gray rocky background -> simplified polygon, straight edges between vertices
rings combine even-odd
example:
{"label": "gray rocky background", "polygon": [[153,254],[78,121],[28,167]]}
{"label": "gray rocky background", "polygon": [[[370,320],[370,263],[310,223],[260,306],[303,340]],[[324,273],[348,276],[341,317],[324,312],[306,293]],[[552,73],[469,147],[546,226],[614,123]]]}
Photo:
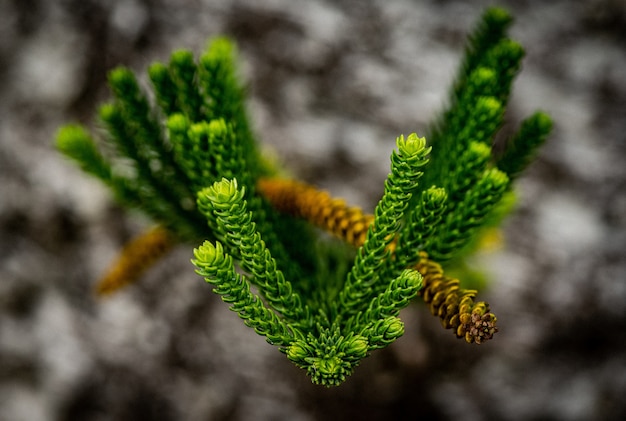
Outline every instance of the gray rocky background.
{"label": "gray rocky background", "polygon": [[501,332],[488,344],[472,347],[452,337],[418,302],[402,313],[408,332],[394,345],[367,358],[346,383],[333,390],[315,386],[281,354],[244,325],[192,271],[190,247],[180,247],[152,271],[141,284],[104,301],[93,298],[91,287],[124,242],[147,225],[140,216],[118,209],[106,190],[56,153],[51,144],[58,126],[76,120],[96,129],[96,105],[109,97],[104,76],[114,66],[124,64],[142,73],[151,61],[167,59],[172,49],[184,47],[200,52],[211,35],[227,34],[235,38],[240,48],[243,80],[250,86],[250,110],[259,139],[297,176],[371,210],[380,195],[396,135],[425,130],[426,122],[440,109],[459,61],[465,36],[489,1],[361,1],[76,0],[0,0],[0,420],[326,420],[330,419],[595,420],[626,420],[626,65],[626,3],[621,0],[571,1],[502,1],[517,18],[511,34],[525,46],[528,53],[506,118],[514,124],[538,107],[555,118],[555,133],[518,186],[519,206],[505,224],[506,247],[477,257],[476,263],[494,279],[483,294],[498,315]]}

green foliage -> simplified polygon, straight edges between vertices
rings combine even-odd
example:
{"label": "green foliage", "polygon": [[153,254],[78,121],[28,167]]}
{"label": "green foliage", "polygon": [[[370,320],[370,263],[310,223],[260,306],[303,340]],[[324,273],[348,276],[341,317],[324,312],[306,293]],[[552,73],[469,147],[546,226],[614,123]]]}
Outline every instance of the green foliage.
{"label": "green foliage", "polygon": [[497,158],[497,167],[511,178],[517,177],[533,159],[538,149],[546,140],[552,128],[552,122],[550,118],[547,114],[541,112],[537,112],[532,115],[523,121],[519,130],[507,143],[507,147],[502,155]]}
{"label": "green foliage", "polygon": [[[243,189],[238,187],[236,180],[223,179],[198,193],[199,210],[205,215],[224,244],[207,242],[194,251],[194,261],[198,273],[215,286],[215,290],[226,302],[234,303],[231,308],[270,343],[281,346],[281,350],[287,354],[288,358],[311,374],[314,382],[329,385],[342,383],[368,351],[384,347],[403,334],[403,324],[397,317],[400,310],[408,305],[421,286],[421,276],[417,271],[407,269],[385,286],[385,290],[373,297],[369,287],[366,293],[356,296],[344,293],[367,285],[357,280],[345,285],[340,296],[345,298],[342,302],[357,310],[348,318],[348,310],[329,319],[324,306],[309,307],[283,275],[252,220],[253,214],[248,211]],[[239,265],[248,275],[235,274],[232,255],[238,256]],[[258,288],[265,304],[249,292],[250,283]]]}
{"label": "green foliage", "polygon": [[[480,22],[470,36],[465,52],[465,57],[451,91],[448,105],[431,127],[426,137],[433,146],[429,164],[425,171],[422,190],[435,186],[443,188],[447,194],[446,208],[441,212],[441,222],[436,225],[428,243],[418,248],[427,251],[430,257],[440,262],[445,262],[458,255],[460,251],[471,252],[466,246],[471,243],[482,227],[491,226],[489,219],[507,191],[513,178],[529,164],[536,150],[545,140],[551,129],[551,120],[544,112],[538,112],[524,121],[507,145],[506,151],[500,156],[493,156],[492,145],[504,120],[504,111],[510,95],[513,80],[520,68],[524,53],[523,47],[507,37],[506,32],[513,19],[504,9],[490,8],[483,15]],[[414,199],[412,213],[403,235],[409,237],[411,233],[426,225],[425,221],[420,224],[420,203]]]}
{"label": "green foliage", "polygon": [[200,275],[208,278],[215,287],[214,291],[221,296],[224,301],[232,304],[230,308],[237,313],[245,322],[247,326],[254,328],[258,334],[266,337],[269,343],[280,346],[287,346],[293,342],[298,332],[289,327],[287,323],[281,320],[275,312],[265,306],[258,296],[254,295],[250,290],[249,282],[244,276],[236,272],[232,257],[225,254],[222,246],[218,241],[214,244],[209,241],[205,241],[202,246],[194,250],[194,264],[197,268],[196,272]]}
{"label": "green foliage", "polygon": [[231,181],[224,179],[198,193],[198,205],[201,212],[207,217],[213,229],[228,247],[230,254],[237,256],[241,267],[250,274],[249,280],[258,287],[266,301],[288,321],[293,325],[304,324],[303,328],[311,328],[311,321],[309,316],[310,310],[303,306],[300,297],[293,289],[290,282],[286,281],[282,272],[278,268],[275,260],[266,246],[252,219],[254,213],[247,211],[247,204],[244,198],[244,189],[238,189],[236,178]]}
{"label": "green foliage", "polygon": [[[364,243],[353,253],[320,235],[304,222],[279,212],[259,190],[257,181],[276,173],[260,155],[245,111],[243,90],[237,79],[233,45],[226,38],[215,39],[198,59],[186,49],[172,53],[169,63],[154,63],[147,72],[156,98],[153,106],[130,70],[121,67],[110,72],[109,81],[114,99],[99,110],[108,137],[97,143],[82,126],[68,125],[57,134],[57,148],[80,165],[83,170],[106,183],[122,205],[140,209],[182,241],[198,244],[192,261],[197,271],[247,324],[286,354],[287,358],[306,371],[314,382],[328,386],[341,384],[363,358],[376,349],[383,348],[402,335],[405,327],[397,315],[420,292],[425,275],[414,268],[426,251],[433,260],[447,261],[471,245],[480,229],[500,218],[499,206],[513,179],[523,170],[552,128],[549,117],[539,112],[525,120],[499,157],[492,156],[492,143],[503,122],[512,82],[520,67],[524,49],[505,35],[512,18],[502,9],[489,9],[471,35],[458,76],[453,84],[448,105],[431,128],[426,140],[414,134],[399,137],[391,157],[391,169]],[[488,319],[492,335],[495,321],[484,302],[470,318],[472,290],[447,307],[469,311],[465,316],[446,314],[446,320],[461,320],[465,324]],[[458,282],[446,282],[446,293],[456,293]],[[429,294],[444,299],[431,281]],[[250,291],[253,284],[259,295]]]}
{"label": "green foliage", "polygon": [[385,191],[374,212],[375,216],[374,224],[369,227],[365,244],[358,249],[354,264],[346,280],[345,286],[338,298],[336,305],[336,314],[344,317],[351,316],[362,310],[362,304],[385,288],[390,279],[394,279],[404,267],[398,267],[392,263],[389,247],[399,229],[413,192],[417,187],[417,181],[422,175],[421,169],[427,162],[426,156],[431,151],[426,145],[425,139],[412,134],[405,139],[402,135],[396,140],[399,152],[393,151],[391,158],[392,170],[385,182]]}

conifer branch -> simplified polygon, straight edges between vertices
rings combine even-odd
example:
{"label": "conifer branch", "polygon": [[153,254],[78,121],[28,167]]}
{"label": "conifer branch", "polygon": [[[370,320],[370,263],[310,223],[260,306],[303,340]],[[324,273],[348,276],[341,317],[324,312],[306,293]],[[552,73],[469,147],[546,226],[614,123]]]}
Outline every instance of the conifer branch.
{"label": "conifer branch", "polygon": [[[306,338],[295,341],[286,352],[287,358],[306,371],[313,383],[328,386],[337,386],[344,382],[361,360],[366,357],[369,346],[368,339],[358,334],[351,333],[346,336],[342,335],[339,327],[324,328],[318,325],[318,334],[309,333]],[[377,331],[382,335],[387,331],[391,331],[388,336],[393,336],[399,330],[397,326],[389,324],[379,327]]]}
{"label": "conifer branch", "polygon": [[441,262],[450,259],[456,251],[460,249],[469,242],[476,231],[483,223],[485,219],[498,203],[508,188],[509,180],[507,175],[495,168],[485,170],[475,185],[470,188],[464,198],[457,202],[456,211],[446,215],[446,219],[437,227],[438,232],[437,237],[428,250],[430,257]]}
{"label": "conifer branch", "polygon": [[482,142],[471,141],[458,160],[460,164],[449,181],[447,189],[450,193],[450,207],[455,208],[466,196],[468,192],[478,181],[486,169],[491,157],[491,148]]}
{"label": "conifer branch", "polygon": [[289,345],[297,338],[302,337],[302,333],[293,326],[286,323],[272,310],[264,306],[263,302],[255,295],[251,291],[245,276],[236,272],[232,257],[225,253],[222,246],[218,241],[214,244],[206,240],[199,248],[194,249],[194,258],[192,262],[197,268],[196,272],[205,278],[206,282],[215,285],[214,292],[222,296],[223,301],[231,304],[231,310],[236,312],[244,320],[246,325],[253,328],[259,334],[266,337],[270,344],[284,347]]}
{"label": "conifer branch", "polygon": [[[540,111],[525,119],[500,156],[493,156],[492,143],[503,122],[505,108],[525,50],[505,34],[512,20],[507,11],[489,8],[469,37],[464,59],[451,90],[449,104],[434,123],[426,140],[414,134],[398,137],[383,195],[372,216],[311,186],[295,181],[270,178],[278,172],[263,160],[251,131],[244,101],[244,91],[237,78],[234,45],[225,38],[216,38],[197,60],[187,49],[174,52],[167,64],[155,63],[148,70],[155,100],[152,104],[129,69],[118,68],[108,76],[115,100],[99,109],[107,130],[104,148],[80,126],[68,125],[57,132],[57,147],[88,173],[105,182],[122,204],[141,209],[160,226],[129,243],[97,288],[106,295],[138,279],[140,274],[177,242],[205,242],[194,250],[193,262],[198,272],[246,323],[308,373],[314,383],[330,386],[341,384],[369,352],[387,346],[405,332],[398,313],[419,294],[433,315],[440,318],[444,327],[469,343],[484,343],[497,332],[496,319],[486,302],[474,302],[478,291],[463,288],[459,280],[445,276],[441,263],[470,250],[479,231],[501,217],[511,183],[527,165],[552,128],[552,121]],[[341,242],[320,238],[311,226],[328,231],[356,248],[356,256],[339,248]],[[253,283],[259,295],[250,292]]]}
{"label": "conifer branch", "polygon": [[[179,171],[173,172],[170,167],[170,157],[165,161],[160,160],[165,151],[155,149],[154,136],[162,140],[158,126],[145,113],[150,113],[143,104],[145,100],[139,92],[131,72],[124,69],[115,69],[110,77],[111,83],[117,83],[117,95],[129,95],[131,98],[119,103],[106,104],[100,108],[100,117],[106,125],[120,156],[130,159],[136,173],[127,179],[127,190],[135,190],[139,202],[153,217],[166,226],[171,227],[184,238],[194,238],[194,225],[199,225],[199,215],[191,209],[184,208],[183,197],[189,198],[191,194],[186,185],[186,177]],[[150,126],[139,129],[141,122]]]}
{"label": "conifer branch", "polygon": [[494,7],[486,9],[481,17],[478,24],[469,36],[467,44],[465,48],[464,59],[461,65],[458,79],[454,84],[457,93],[464,89],[463,85],[466,79],[480,64],[487,52],[491,50],[496,44],[506,36],[506,32],[513,20],[510,14],[505,9]]}
{"label": "conifer branch", "polygon": [[492,85],[493,89],[492,95],[505,107],[509,98],[513,81],[520,69],[522,60],[525,54],[523,47],[517,42],[507,38],[503,38],[491,49],[485,55],[484,60],[481,64],[481,66],[494,69],[496,74],[496,83]]}
{"label": "conifer branch", "polygon": [[514,179],[527,167],[534,157],[538,149],[546,140],[552,129],[552,121],[550,117],[543,112],[537,112],[532,115],[523,121],[519,130],[512,138],[508,140],[504,153],[497,158],[496,163],[497,167],[508,175],[510,179]]}
{"label": "conifer branch", "polygon": [[272,307],[292,323],[296,325],[302,324],[310,327],[311,321],[309,309],[304,305],[300,297],[293,289],[290,282],[285,280],[283,273],[280,271],[256,228],[256,224],[252,222],[253,214],[248,211],[244,195],[244,190],[238,188],[236,179],[231,180],[223,179],[198,193],[198,208],[213,222],[215,231],[219,233],[219,237],[224,240],[232,254],[235,254],[240,261],[242,268],[252,275],[251,281],[257,285],[265,298]]}
{"label": "conifer branch", "polygon": [[405,224],[399,236],[395,250],[394,257],[394,263],[397,268],[405,268],[419,260],[418,253],[421,250],[429,250],[436,237],[436,231],[441,222],[443,216],[446,209],[448,197],[445,188],[433,187],[421,192],[421,200],[415,208],[410,211],[406,219]]}
{"label": "conifer branch", "polygon": [[56,147],[63,153],[75,161],[80,167],[84,171],[99,179],[109,186],[112,182],[112,168],[111,164],[100,152],[96,146],[93,139],[82,126],[74,125],[67,125],[58,130],[56,138]]}
{"label": "conifer branch", "polygon": [[169,74],[176,93],[176,107],[177,111],[187,116],[191,122],[196,122],[203,121],[205,117],[203,113],[205,105],[205,101],[199,90],[198,81],[198,70],[192,51],[180,50],[172,54],[169,65]]}
{"label": "conifer branch", "polygon": [[206,120],[221,118],[233,125],[241,149],[245,154],[246,167],[252,178],[256,179],[264,173],[259,156],[258,148],[250,129],[249,121],[244,104],[244,92],[237,79],[234,56],[236,51],[232,42],[225,38],[215,38],[209,45],[208,50],[200,57],[198,68],[199,87],[204,96],[206,111],[204,116]]}
{"label": "conifer branch", "polygon": [[465,57],[452,88],[448,106],[435,121],[427,135],[430,144],[434,146],[429,167],[425,173],[424,186],[435,185],[445,187],[451,197],[455,196],[449,181],[456,178],[456,170],[464,166],[458,161],[469,146],[470,142],[483,142],[490,146],[496,133],[502,124],[504,111],[511,89],[513,79],[519,70],[524,53],[523,48],[516,42],[506,38],[506,31],[513,19],[505,10],[498,8],[489,8],[482,16],[479,23],[469,35],[465,51]]}
{"label": "conifer branch", "polygon": [[357,255],[352,269],[349,273],[344,288],[339,295],[337,302],[338,306],[338,313],[344,317],[350,317],[357,311],[360,304],[363,300],[367,301],[385,287],[385,280],[397,276],[388,270],[390,266],[384,263],[390,259],[391,252],[389,248],[400,228],[401,221],[408,206],[412,193],[417,187],[417,181],[422,175],[421,169],[427,162],[426,157],[430,151],[424,138],[420,138],[415,134],[411,134],[405,139],[402,135],[396,141],[398,152],[394,150],[391,157],[391,172],[385,182],[385,191],[375,210],[374,222],[369,226],[365,241],[357,251]]}
{"label": "conifer branch", "polygon": [[192,130],[192,124],[186,115],[179,113],[175,113],[169,117],[166,124],[168,137],[172,146],[174,158],[177,164],[184,172],[189,181],[191,188],[196,191],[204,187],[213,180],[215,175],[213,169],[215,165],[214,160],[211,159],[212,154],[208,147],[208,142],[204,139],[196,135],[196,131]]}
{"label": "conifer branch", "polygon": [[159,62],[154,62],[148,69],[148,74],[155,92],[157,103],[164,116],[168,116],[180,112],[177,99],[178,91],[167,66]]}
{"label": "conifer branch", "polygon": [[416,295],[422,286],[422,276],[417,270],[405,269],[401,274],[388,284],[383,293],[372,299],[367,308],[364,312],[360,312],[353,316],[347,321],[345,331],[360,331],[361,335],[369,339],[370,345],[369,349],[371,350],[384,347],[396,339],[391,337],[389,332],[380,332],[378,323],[383,320],[390,320],[397,317],[401,309],[405,308]]}
{"label": "conifer branch", "polygon": [[162,128],[146,96],[140,88],[133,72],[125,68],[118,68],[109,73],[109,84],[116,98],[115,102],[101,111],[101,118],[108,124],[110,132],[114,137],[120,147],[125,149],[126,154],[136,162],[140,174],[164,195],[171,199],[171,203],[176,204],[176,198],[182,195],[189,196],[193,194],[188,187],[188,181],[184,173],[175,163],[174,159],[165,142]]}

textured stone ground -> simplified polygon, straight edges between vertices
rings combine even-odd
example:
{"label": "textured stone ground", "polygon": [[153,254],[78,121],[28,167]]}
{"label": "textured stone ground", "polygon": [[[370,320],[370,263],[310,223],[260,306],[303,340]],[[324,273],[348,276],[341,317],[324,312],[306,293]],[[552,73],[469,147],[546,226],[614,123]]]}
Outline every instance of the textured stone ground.
{"label": "textured stone ground", "polygon": [[507,248],[481,256],[478,262],[492,274],[491,288],[483,294],[498,315],[501,331],[492,342],[479,347],[459,342],[418,304],[402,313],[408,333],[389,349],[372,354],[343,386],[328,390],[312,385],[302,372],[240,322],[192,271],[189,248],[181,247],[157,266],[140,285],[102,302],[94,299],[90,288],[123,243],[147,222],[116,207],[106,191],[59,156],[51,146],[56,129],[68,120],[93,125],[97,104],[109,96],[104,83],[107,69],[122,63],[142,72],[150,61],[166,59],[173,48],[201,49],[209,36],[227,33],[239,43],[244,79],[249,83],[251,111],[259,137],[297,175],[370,210],[380,194],[395,136],[421,130],[440,107],[459,60],[464,36],[488,2],[346,1],[175,1],[171,0],[57,1],[29,0],[0,2],[0,420],[223,420],[410,419],[595,420],[626,419],[626,149],[626,8],[621,0],[527,2],[504,1],[517,18],[512,33],[528,51],[507,118],[514,123],[538,107],[548,111],[556,121],[555,133],[519,186],[519,207],[506,224]]}

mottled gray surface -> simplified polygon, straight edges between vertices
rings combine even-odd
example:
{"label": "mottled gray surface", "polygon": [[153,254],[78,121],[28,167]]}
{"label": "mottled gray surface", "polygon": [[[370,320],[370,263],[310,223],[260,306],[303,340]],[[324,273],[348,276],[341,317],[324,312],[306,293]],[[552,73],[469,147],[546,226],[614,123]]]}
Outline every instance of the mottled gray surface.
{"label": "mottled gray surface", "polygon": [[251,110],[259,137],[296,175],[370,209],[379,197],[396,135],[423,131],[428,120],[439,110],[459,61],[464,36],[488,2],[320,1],[117,0],[113,1],[73,0],[0,1],[0,420],[314,420],[318,419],[609,420],[626,419],[626,113],[626,6],[619,0],[575,1],[504,1],[517,18],[512,33],[528,51],[507,116],[514,123],[538,107],[548,111],[556,121],[555,133],[519,186],[519,206],[506,224],[507,247],[477,260],[493,275],[492,287],[484,293],[499,318],[501,332],[488,345],[468,346],[440,327],[420,304],[403,311],[408,333],[388,349],[372,354],[343,386],[329,390],[315,386],[280,353],[243,325],[192,271],[189,247],[181,247],[157,266],[141,284],[105,301],[94,300],[90,288],[125,241],[147,224],[140,217],[120,211],[100,184],[86,177],[52,149],[53,133],[64,122],[77,121],[93,126],[97,104],[106,99],[105,73],[120,63],[142,72],[153,60],[166,60],[172,48],[202,49],[209,36],[227,33],[240,45],[243,78],[249,85]]}

